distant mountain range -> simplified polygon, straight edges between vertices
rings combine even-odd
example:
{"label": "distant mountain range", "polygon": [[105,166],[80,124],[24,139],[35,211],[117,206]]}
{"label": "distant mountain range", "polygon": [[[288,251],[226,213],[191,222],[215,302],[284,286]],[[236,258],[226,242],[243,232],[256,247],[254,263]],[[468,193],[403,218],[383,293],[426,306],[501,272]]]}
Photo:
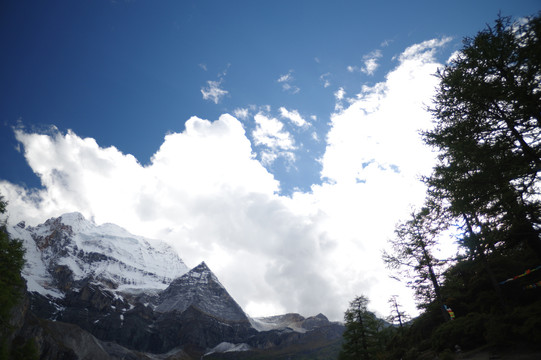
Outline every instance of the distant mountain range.
{"label": "distant mountain range", "polygon": [[340,323],[331,322],[322,314],[306,318],[298,314],[289,314],[251,319],[231,296],[204,262],[192,269],[188,268],[173,249],[164,242],[133,235],[121,227],[111,224],[97,225],[77,213],[69,213],[34,227],[21,223],[8,229],[11,237],[22,240],[26,251],[23,275],[27,283],[27,296],[16,310],[20,313],[14,321],[18,336],[25,339],[32,338],[37,344],[41,359],[153,359],[272,358],[302,358],[308,354],[318,354],[319,359],[336,358],[340,346],[343,327]]}

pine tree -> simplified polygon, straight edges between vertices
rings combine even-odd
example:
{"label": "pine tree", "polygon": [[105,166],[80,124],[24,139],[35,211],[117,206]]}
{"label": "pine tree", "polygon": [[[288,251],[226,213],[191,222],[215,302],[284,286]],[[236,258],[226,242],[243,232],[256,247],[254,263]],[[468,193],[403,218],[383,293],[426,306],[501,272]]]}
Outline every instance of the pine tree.
{"label": "pine tree", "polygon": [[362,295],[357,297],[351,302],[349,307],[346,311],[344,317],[346,329],[343,335],[343,342],[339,357],[340,360],[366,360],[373,359],[378,352],[382,350],[382,345],[378,337],[383,327],[382,321],[376,317],[374,313],[367,310],[368,299]]}
{"label": "pine tree", "polygon": [[383,251],[383,259],[389,269],[397,270],[409,280],[408,285],[415,290],[416,295],[421,307],[436,300],[442,310],[443,318],[447,319],[440,287],[440,269],[444,262],[433,255],[434,249],[438,242],[438,238],[445,229],[447,225],[441,211],[441,207],[435,203],[427,202],[427,205],[417,212],[413,212],[410,219],[397,225],[395,232],[395,238],[390,240],[392,252]]}
{"label": "pine tree", "polygon": [[[0,357],[5,356],[7,350],[10,345],[5,343],[5,339],[13,330],[10,324],[11,309],[15,306],[20,299],[24,286],[24,280],[21,275],[21,271],[24,264],[24,249],[21,241],[10,239],[6,227],[6,219],[0,220]],[[6,210],[6,203],[0,194],[0,214],[4,214]]]}
{"label": "pine tree", "polygon": [[541,19],[539,15],[524,22],[511,23],[510,18],[499,17],[493,27],[488,27],[473,38],[466,38],[462,49],[446,67],[438,73],[440,81],[432,111],[435,118],[435,127],[423,134],[426,143],[439,150],[439,161],[430,177],[426,179],[431,196],[448,201],[450,214],[467,222],[476,235],[470,238],[481,242],[481,247],[476,246],[477,250],[502,247],[527,246],[541,258],[541,242],[539,238],[539,229],[541,225],[541,205],[539,194],[538,174],[541,169]]}
{"label": "pine tree", "polygon": [[404,329],[403,328],[406,322],[409,320],[409,316],[405,312],[401,310],[402,306],[399,304],[397,299],[398,297],[397,295],[393,295],[388,301],[390,305],[391,309],[390,316],[388,317],[388,321],[392,324],[398,324],[400,329]]}

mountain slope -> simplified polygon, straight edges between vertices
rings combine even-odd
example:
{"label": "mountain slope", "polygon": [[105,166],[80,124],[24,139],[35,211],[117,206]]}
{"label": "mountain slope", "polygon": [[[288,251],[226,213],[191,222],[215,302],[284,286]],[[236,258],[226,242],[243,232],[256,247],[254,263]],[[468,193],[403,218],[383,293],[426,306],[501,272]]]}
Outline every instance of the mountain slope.
{"label": "mountain slope", "polygon": [[[44,224],[33,227],[27,227],[22,223],[10,229],[10,235],[14,238],[22,239],[27,250],[25,258],[27,264],[22,272],[30,290],[45,296],[61,297],[63,292],[73,283],[91,277],[115,292],[141,292],[145,289],[161,290],[166,288],[173,279],[187,272],[188,268],[169,245],[163,242],[133,235],[122,228],[112,224],[97,225],[91,221],[86,220],[80,213],[71,213],[47,220]],[[63,273],[60,277],[51,274]]]}
{"label": "mountain slope", "polygon": [[[289,349],[304,349],[334,343],[340,339],[343,327],[339,324],[329,322],[323,315],[307,318],[297,314],[289,314],[259,319],[250,319],[204,262],[189,270],[173,249],[163,242],[136,236],[113,224],[96,225],[78,213],[69,213],[34,227],[21,223],[9,229],[11,237],[21,239],[26,249],[26,264],[22,273],[27,282],[29,306],[32,314],[44,320],[34,329],[54,333],[60,344],[66,339],[60,329],[74,329],[80,341],[95,352],[101,346],[110,355],[118,352],[120,357],[133,358],[145,357],[160,358],[171,351],[184,357],[199,358],[204,354],[253,350],[264,353]],[[39,340],[33,330],[23,334]],[[52,345],[56,340],[47,338]],[[61,323],[76,325],[72,327]]]}
{"label": "mountain slope", "polygon": [[182,276],[174,280],[164,291],[160,293],[159,302],[155,309],[156,312],[163,313],[174,311],[184,312],[190,306],[194,306],[202,312],[214,317],[223,321],[242,322],[249,322],[248,318],[242,309],[228,293],[221,283],[204,262]]}

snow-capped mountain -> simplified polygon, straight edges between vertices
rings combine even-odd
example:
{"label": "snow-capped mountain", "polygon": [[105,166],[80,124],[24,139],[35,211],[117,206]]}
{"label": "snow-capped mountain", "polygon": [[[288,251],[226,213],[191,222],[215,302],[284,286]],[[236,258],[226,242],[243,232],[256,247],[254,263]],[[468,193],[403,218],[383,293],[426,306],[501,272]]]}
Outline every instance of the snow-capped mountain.
{"label": "snow-capped mountain", "polygon": [[308,347],[313,343],[335,344],[341,337],[343,325],[329,322],[323,315],[307,318],[295,313],[251,320],[204,262],[189,270],[171,246],[163,242],[134,235],[114,224],[97,225],[77,213],[68,213],[34,227],[21,223],[8,229],[11,237],[22,240],[26,251],[23,275],[27,283],[29,309],[33,315],[42,318],[43,322],[33,322],[21,331],[32,338],[36,333],[57,335],[38,340],[43,351],[53,351],[43,359],[59,358],[58,351],[79,352],[82,340],[77,340],[73,348],[66,350],[63,346],[74,339],[64,339],[67,324],[81,338],[90,341],[86,346],[102,358],[105,351],[110,358],[155,359],[154,354],[181,354],[181,359],[193,359],[203,356],[212,358],[215,353],[246,351],[270,351],[297,344]]}
{"label": "snow-capped mountain", "polygon": [[296,332],[302,333],[306,333],[306,332],[322,326],[326,326],[332,323],[322,314],[306,318],[299,314],[295,313],[289,313],[287,314],[255,318],[251,318],[250,321],[253,327],[259,331],[280,330],[289,329]]}
{"label": "snow-capped mountain", "polygon": [[158,304],[155,309],[156,312],[163,313],[174,311],[184,312],[190,306],[196,307],[201,311],[207,314],[224,321],[239,322],[249,322],[248,318],[242,309],[228,293],[221,283],[204,262],[182,276],[174,280],[167,289],[160,293],[160,299]]}
{"label": "snow-capped mountain", "polygon": [[[186,273],[189,269],[169,245],[161,241],[134,235],[114,224],[97,225],[93,222],[85,219],[81,213],[69,213],[56,218],[49,219],[43,224],[33,227],[27,227],[22,223],[10,229],[11,237],[23,240],[26,251],[26,265],[23,271],[29,290],[55,297],[62,296],[62,290],[71,283],[90,277],[115,292],[141,292],[146,289],[163,290],[176,278]],[[52,273],[63,272],[67,278],[64,284],[55,283]]]}

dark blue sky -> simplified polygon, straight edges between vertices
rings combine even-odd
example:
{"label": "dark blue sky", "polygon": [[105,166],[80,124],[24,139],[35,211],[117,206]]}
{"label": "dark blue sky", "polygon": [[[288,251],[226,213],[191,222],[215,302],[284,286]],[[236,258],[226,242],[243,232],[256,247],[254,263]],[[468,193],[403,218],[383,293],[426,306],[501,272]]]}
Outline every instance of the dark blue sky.
{"label": "dark blue sky", "polygon": [[[316,1],[8,1],[0,4],[0,123],[1,179],[36,187],[40,184],[20,153],[11,128],[20,123],[30,131],[43,131],[54,124],[62,133],[70,129],[82,137],[92,137],[103,147],[114,146],[123,152],[132,154],[143,164],[147,164],[162,143],[165,133],[182,131],[185,121],[194,115],[211,120],[226,112],[233,113],[236,108],[271,106],[271,116],[278,116],[279,107],[297,110],[304,117],[317,116],[312,126],[320,139],[325,139],[330,115],[334,112],[335,100],[333,94],[342,86],[352,97],[364,85],[382,81],[384,74],[397,64],[391,59],[409,45],[437,37],[452,36],[455,41],[439,56],[443,59],[460,46],[461,37],[473,35],[496,17],[499,11],[504,15],[523,16],[535,13],[540,7],[539,1],[416,1],[412,2]],[[298,133],[296,141],[300,144],[294,166],[280,158],[268,167],[281,182],[286,193],[295,187],[305,189],[319,181],[320,168],[316,160],[324,150],[324,144],[309,141],[307,133]],[[346,70],[347,66],[360,65],[364,56],[379,48],[382,53],[379,70],[372,76]],[[218,103],[203,99],[201,89],[210,81],[220,81],[220,86],[228,92]],[[298,92],[284,91],[277,79],[291,71],[291,89],[299,88]],[[254,124],[246,119],[245,128],[250,132]],[[331,84],[324,88],[322,75]]]}

